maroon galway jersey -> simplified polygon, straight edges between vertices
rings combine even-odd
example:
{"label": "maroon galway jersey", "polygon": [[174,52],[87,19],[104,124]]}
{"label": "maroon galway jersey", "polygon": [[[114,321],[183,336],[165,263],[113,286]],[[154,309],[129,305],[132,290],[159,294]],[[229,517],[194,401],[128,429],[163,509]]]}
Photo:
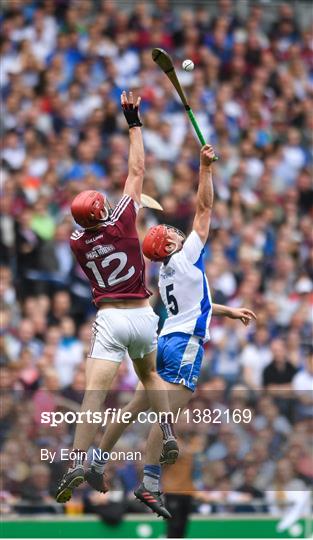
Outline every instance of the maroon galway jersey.
{"label": "maroon galway jersey", "polygon": [[134,202],[129,195],[124,195],[114,210],[109,220],[103,223],[98,229],[78,231],[73,232],[70,241],[71,248],[82,269],[90,281],[94,301],[97,306],[106,300],[137,298],[148,298],[152,293],[145,287],[145,266],[136,229],[136,210]]}

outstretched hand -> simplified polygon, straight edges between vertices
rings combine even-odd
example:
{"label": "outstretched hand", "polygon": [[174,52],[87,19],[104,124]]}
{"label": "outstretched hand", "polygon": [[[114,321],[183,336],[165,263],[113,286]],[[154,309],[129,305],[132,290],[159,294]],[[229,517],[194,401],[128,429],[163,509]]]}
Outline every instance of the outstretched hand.
{"label": "outstretched hand", "polygon": [[228,317],[234,319],[240,319],[242,323],[247,327],[252,320],[256,320],[257,318],[255,314],[252,310],[245,308],[230,308],[230,313],[229,311]]}
{"label": "outstretched hand", "polygon": [[128,97],[126,91],[124,90],[121,95],[121,104],[123,108],[135,109],[137,108],[138,110],[141,101],[141,97],[139,96],[138,96],[135,107],[134,106],[134,99],[132,91],[130,91]]}
{"label": "outstretched hand", "polygon": [[127,98],[127,91],[123,91],[121,95],[121,103],[125,118],[126,118],[129,128],[142,126],[139,116],[139,107],[142,97],[138,96],[135,106],[134,101],[133,93],[130,91]]}

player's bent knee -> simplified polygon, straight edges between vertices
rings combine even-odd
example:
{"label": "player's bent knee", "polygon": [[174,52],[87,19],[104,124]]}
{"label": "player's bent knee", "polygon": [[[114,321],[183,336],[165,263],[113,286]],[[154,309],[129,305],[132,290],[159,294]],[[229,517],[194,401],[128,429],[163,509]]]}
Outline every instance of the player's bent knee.
{"label": "player's bent knee", "polygon": [[146,383],[155,381],[155,380],[159,379],[159,377],[155,369],[152,369],[148,370],[136,371],[139,378],[143,385],[145,386]]}
{"label": "player's bent knee", "polygon": [[151,365],[146,365],[144,364],[144,360],[142,360],[141,363],[135,363],[134,361],[134,366],[137,376],[144,385],[144,381],[148,380],[152,377],[156,375],[156,370],[155,366]]}
{"label": "player's bent knee", "polygon": [[143,403],[138,402],[131,404],[133,403],[130,403],[128,408],[127,409],[130,413],[131,411],[131,420],[136,420],[140,412],[149,408],[149,404],[146,403],[146,401],[142,402]]}

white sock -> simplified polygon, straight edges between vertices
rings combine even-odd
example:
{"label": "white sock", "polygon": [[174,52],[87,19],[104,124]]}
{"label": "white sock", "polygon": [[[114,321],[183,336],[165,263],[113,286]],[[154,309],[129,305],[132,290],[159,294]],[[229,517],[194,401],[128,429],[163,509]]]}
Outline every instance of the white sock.
{"label": "white sock", "polygon": [[103,474],[105,468],[105,464],[106,464],[108,460],[106,459],[94,459],[93,461],[92,459],[91,465],[98,473]]}
{"label": "white sock", "polygon": [[161,467],[156,465],[145,465],[144,470],[144,474],[143,483],[146,489],[153,492],[158,492],[159,490],[160,477],[161,471]]}

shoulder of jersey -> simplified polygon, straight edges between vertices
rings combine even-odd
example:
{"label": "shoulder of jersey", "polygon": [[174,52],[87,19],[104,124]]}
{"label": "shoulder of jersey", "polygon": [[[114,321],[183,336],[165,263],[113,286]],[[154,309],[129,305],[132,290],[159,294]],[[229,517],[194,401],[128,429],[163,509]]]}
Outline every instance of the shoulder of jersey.
{"label": "shoulder of jersey", "polygon": [[85,231],[77,230],[75,230],[71,235],[70,239],[73,240],[78,240],[83,236]]}
{"label": "shoulder of jersey", "polygon": [[[171,256],[171,261],[179,264],[179,262],[181,259],[182,258],[186,258],[185,252],[182,248],[181,250],[173,254],[172,258]],[[187,259],[188,261],[188,258]]]}
{"label": "shoulder of jersey", "polygon": [[[132,201],[131,197],[127,195],[124,195],[114,210],[110,218],[111,219],[107,221],[102,223],[102,227],[113,226],[114,226],[125,209],[129,203],[131,201]],[[72,234],[70,238],[72,239],[70,240],[78,240],[84,235],[85,231],[77,230],[75,230]]]}

